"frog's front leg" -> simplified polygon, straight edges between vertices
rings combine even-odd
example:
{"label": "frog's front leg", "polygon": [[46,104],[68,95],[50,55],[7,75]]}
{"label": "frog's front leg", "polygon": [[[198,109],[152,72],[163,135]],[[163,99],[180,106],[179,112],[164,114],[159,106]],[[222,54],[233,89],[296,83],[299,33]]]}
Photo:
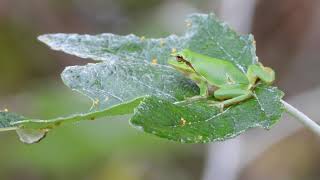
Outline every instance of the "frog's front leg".
{"label": "frog's front leg", "polygon": [[237,87],[233,88],[229,87],[231,88],[221,88],[215,91],[214,93],[214,97],[220,100],[224,100],[216,105],[223,111],[223,108],[231,105],[236,104],[252,97],[252,91],[242,88]]}
{"label": "frog's front leg", "polygon": [[200,92],[199,96],[204,97],[208,97],[209,95],[209,89],[207,84],[206,81],[202,81],[198,84],[199,90],[200,88]]}
{"label": "frog's front leg", "polygon": [[207,83],[205,81],[201,81],[201,82],[197,84],[200,90],[200,94],[199,95],[188,98],[186,100],[178,102],[180,103],[178,104],[183,103],[190,103],[201,100],[207,99],[209,96],[209,89]]}
{"label": "frog's front leg", "polygon": [[261,64],[253,64],[248,67],[247,73],[247,77],[251,86],[254,86],[255,83],[258,78],[264,82],[268,84],[271,84],[275,79],[275,73],[271,68],[267,67],[265,67]]}

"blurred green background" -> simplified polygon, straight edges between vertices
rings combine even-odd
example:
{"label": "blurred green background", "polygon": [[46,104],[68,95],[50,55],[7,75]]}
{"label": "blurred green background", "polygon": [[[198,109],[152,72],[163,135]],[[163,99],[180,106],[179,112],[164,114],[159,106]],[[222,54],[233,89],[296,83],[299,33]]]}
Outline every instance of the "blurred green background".
{"label": "blurred green background", "polygon": [[[61,32],[68,33],[83,33],[94,34],[108,32],[124,35],[130,33],[148,37],[159,37],[174,33],[181,33],[184,29],[184,19],[187,14],[197,12],[205,13],[214,11],[222,18],[235,12],[236,8],[221,8],[221,0],[185,0],[60,0],[0,0],[0,109],[7,108],[11,111],[18,112],[30,117],[50,118],[77,112],[86,112],[92,103],[85,97],[65,87],[60,79],[60,73],[66,66],[86,64],[91,61],[82,59],[51,50],[36,40],[40,34]],[[1,133],[0,138],[0,179],[19,180],[65,179],[130,180],[200,180],[204,171],[207,149],[207,145],[193,145],[179,144],[163,140],[140,132],[130,127],[126,119],[115,119],[106,121],[101,120],[66,125],[51,132],[45,140],[35,145],[26,145],[19,142],[15,132]],[[298,0],[292,1],[261,1],[257,0],[256,11],[251,15],[253,24],[251,28],[257,40],[258,55],[263,59],[264,64],[275,68],[279,74],[278,85],[287,92],[288,97],[293,97],[297,94],[313,88],[319,84],[319,80],[311,77],[319,76],[316,67],[320,67],[317,49],[319,42],[319,35],[315,35],[306,43],[302,43],[306,33],[317,34],[320,26],[313,27],[315,14],[310,13],[312,5],[319,8],[319,3],[305,0],[302,4]],[[308,61],[294,61],[298,50],[303,52],[299,59],[308,59]],[[302,74],[297,67],[301,67],[301,63],[305,66],[309,73]],[[293,83],[288,83],[289,77],[300,82],[300,87]],[[293,13],[298,14],[300,18],[291,18]],[[305,167],[313,172],[313,165]]]}

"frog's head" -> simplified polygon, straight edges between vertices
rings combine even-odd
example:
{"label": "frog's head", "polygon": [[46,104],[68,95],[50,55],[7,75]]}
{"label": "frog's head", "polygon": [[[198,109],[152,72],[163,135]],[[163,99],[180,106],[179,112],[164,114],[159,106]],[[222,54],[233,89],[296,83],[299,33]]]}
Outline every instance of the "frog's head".
{"label": "frog's head", "polygon": [[187,60],[189,56],[189,51],[188,49],[184,49],[184,50],[177,52],[171,54],[172,57],[168,60],[168,64],[175,68],[176,69],[184,73],[195,73],[195,71],[190,61]]}

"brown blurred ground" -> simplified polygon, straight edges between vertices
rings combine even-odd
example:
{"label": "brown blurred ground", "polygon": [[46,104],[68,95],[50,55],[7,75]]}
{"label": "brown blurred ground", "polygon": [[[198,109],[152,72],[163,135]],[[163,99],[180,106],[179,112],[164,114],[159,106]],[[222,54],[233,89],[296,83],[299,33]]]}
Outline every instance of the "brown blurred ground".
{"label": "brown blurred ground", "polygon": [[278,82],[277,83],[281,88],[285,90],[287,96],[292,96],[320,85],[319,71],[320,63],[320,54],[319,50],[320,44],[320,12],[320,2],[311,0],[306,0],[302,1],[296,0],[280,0],[282,1],[272,0],[266,1],[260,0],[257,4],[256,12],[254,17],[253,28],[253,33],[257,42],[257,53],[261,60],[275,69],[277,73]]}

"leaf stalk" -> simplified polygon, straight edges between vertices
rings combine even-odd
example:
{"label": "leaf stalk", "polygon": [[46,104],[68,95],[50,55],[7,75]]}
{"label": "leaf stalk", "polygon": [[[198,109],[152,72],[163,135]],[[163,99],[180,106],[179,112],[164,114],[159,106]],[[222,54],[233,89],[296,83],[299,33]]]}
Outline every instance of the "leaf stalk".
{"label": "leaf stalk", "polygon": [[285,111],[293,117],[300,122],[307,128],[319,136],[320,136],[320,126],[306,115],[288,103],[283,100],[281,100],[281,103],[284,105]]}

